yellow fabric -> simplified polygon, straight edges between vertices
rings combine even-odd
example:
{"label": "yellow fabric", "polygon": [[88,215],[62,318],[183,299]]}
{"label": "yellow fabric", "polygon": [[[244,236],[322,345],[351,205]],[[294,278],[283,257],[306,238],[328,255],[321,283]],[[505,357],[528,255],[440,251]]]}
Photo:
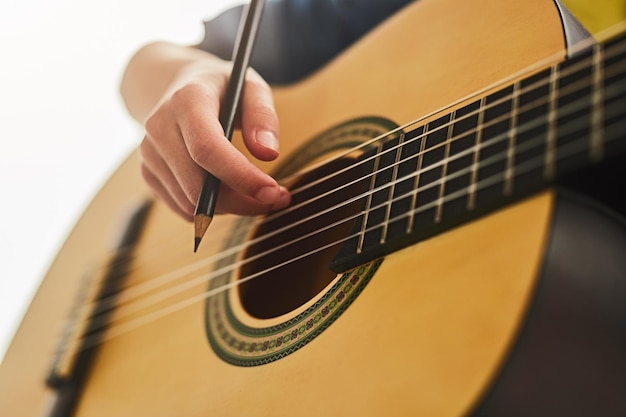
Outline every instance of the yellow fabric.
{"label": "yellow fabric", "polygon": [[562,0],[565,5],[574,15],[587,29],[590,33],[595,34],[616,24],[626,20],[626,0]]}

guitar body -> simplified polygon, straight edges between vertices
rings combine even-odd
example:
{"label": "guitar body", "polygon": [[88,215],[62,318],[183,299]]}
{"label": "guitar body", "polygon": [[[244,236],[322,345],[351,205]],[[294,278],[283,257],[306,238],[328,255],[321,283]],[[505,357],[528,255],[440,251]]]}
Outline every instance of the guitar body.
{"label": "guitar body", "polygon": [[[559,407],[503,409],[525,404],[524,391],[512,390],[508,377],[520,376],[519,387],[534,386],[518,366],[558,342],[542,340],[527,324],[537,311],[546,279],[556,276],[548,254],[562,250],[555,240],[560,197],[552,189],[489,215],[390,254],[366,266],[327,278],[307,300],[266,316],[243,303],[236,285],[205,302],[206,293],[215,287],[206,280],[223,266],[213,260],[235,239],[245,242],[254,239],[255,227],[234,216],[217,217],[197,255],[192,252],[192,228],[156,201],[145,219],[123,287],[142,288],[157,301],[141,309],[115,310],[110,318],[112,331],[117,323],[134,323],[99,346],[93,359],[74,416],[231,416],[322,415],[463,416],[475,411],[481,415],[542,415]],[[336,151],[330,144],[313,145],[320,132],[364,116],[382,117],[402,125],[463,99],[537,63],[536,71],[565,57],[559,12],[550,0],[503,1],[499,0],[422,0],[400,12],[319,72],[300,83],[275,90],[276,105],[281,119],[281,159],[262,166],[269,171],[284,170],[293,154],[305,148],[307,163],[314,164]],[[0,368],[0,415],[15,417],[41,415],[53,392],[44,385],[64,323],[85,278],[97,280],[112,255],[114,239],[126,226],[125,220],[134,208],[151,198],[140,178],[138,157],[134,154],[125,161],[93,201],[68,238],[37,293]],[[256,304],[289,305],[279,298],[290,296],[269,291]],[[219,278],[230,284],[247,275],[241,267]],[[297,265],[303,272],[327,268],[315,259]],[[624,369],[624,353],[617,351],[615,369]],[[529,406],[546,398],[528,393]],[[624,392],[624,380],[608,386]],[[241,255],[233,254],[234,263],[242,262]],[[298,279],[301,272],[294,270],[290,279]],[[279,349],[291,336],[289,348]],[[156,277],[159,287],[149,287]],[[624,243],[623,234],[613,242]]]}

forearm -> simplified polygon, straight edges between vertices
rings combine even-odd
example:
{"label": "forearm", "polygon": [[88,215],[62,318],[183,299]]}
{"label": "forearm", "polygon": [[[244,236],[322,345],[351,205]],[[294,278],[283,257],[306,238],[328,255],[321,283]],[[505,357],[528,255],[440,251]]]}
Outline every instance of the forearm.
{"label": "forearm", "polygon": [[121,94],[127,109],[131,116],[142,124],[168,90],[181,81],[191,69],[199,63],[222,60],[196,48],[177,45],[164,42],[155,42],[142,47],[130,60],[123,75],[120,88]]}

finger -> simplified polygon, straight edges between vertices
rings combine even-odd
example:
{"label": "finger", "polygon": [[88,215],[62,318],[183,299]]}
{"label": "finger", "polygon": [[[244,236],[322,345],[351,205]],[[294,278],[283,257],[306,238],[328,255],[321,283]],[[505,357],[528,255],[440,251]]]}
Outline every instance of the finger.
{"label": "finger", "polygon": [[162,183],[176,195],[176,199],[182,207],[186,207],[179,193],[182,192],[191,205],[197,201],[203,178],[204,171],[190,156],[181,133],[170,111],[169,105],[164,105],[145,122],[146,134],[145,142],[149,142],[152,148],[146,151],[152,150],[158,154],[160,161],[155,158],[149,160],[154,163],[161,162],[165,164],[172,177],[165,181],[167,175],[165,167],[158,168],[154,165],[153,170],[158,175],[163,173]]}
{"label": "finger", "polygon": [[241,112],[241,127],[244,140],[246,146],[253,156],[264,161],[274,160],[279,154],[279,142],[278,138],[279,124],[273,102],[272,92],[268,84],[259,76],[255,72],[251,71],[247,79],[242,99]]}
{"label": "finger", "polygon": [[158,136],[153,133],[153,126],[146,122],[146,135],[141,144],[140,149],[143,161],[160,181],[181,209],[187,212],[193,212],[195,203],[202,179],[202,171],[189,156],[180,133],[174,125],[167,125],[158,131]]}
{"label": "finger", "polygon": [[[180,210],[188,215],[192,215],[194,211],[194,203],[183,189],[179,180],[174,174],[170,166],[166,162],[159,151],[154,145],[154,141],[150,139],[147,134],[140,146],[140,154],[142,158],[142,163],[159,182],[160,187],[163,188],[168,197],[173,200]],[[177,142],[182,142],[182,139],[178,139]]]}
{"label": "finger", "polygon": [[214,98],[197,90],[187,89],[189,96],[185,98],[186,107],[183,112],[180,106],[176,108],[178,124],[190,156],[197,164],[218,178],[225,184],[236,192],[255,199],[263,203],[272,205],[284,199],[283,195],[284,191],[273,178],[263,172],[254,165],[225,138],[223,131],[219,122]]}
{"label": "finger", "polygon": [[217,213],[232,213],[238,215],[248,216],[264,214],[284,207],[289,204],[290,195],[287,190],[282,191],[283,195],[279,199],[280,202],[276,204],[265,204],[260,202],[256,199],[238,193],[226,186],[222,186],[220,192],[216,210]]}
{"label": "finger", "polygon": [[[154,194],[179,215],[188,221],[193,221],[195,208],[188,200],[176,182],[173,175],[163,160],[159,158],[161,162],[155,165],[154,161],[158,159],[153,155],[153,148],[142,144],[140,147],[142,159],[142,176]],[[285,189],[283,198],[285,202],[274,205],[262,203],[255,199],[237,193],[227,186],[221,186],[220,197],[216,209],[216,213],[230,213],[248,216],[262,214],[281,208],[289,204],[290,195]],[[161,172],[157,175],[154,171],[155,166]],[[164,183],[174,184],[165,187]]]}
{"label": "finger", "polygon": [[153,173],[147,165],[142,165],[141,170],[143,178],[157,198],[163,201],[170,209],[189,222],[193,221],[193,215],[180,207],[172,197],[156,175]]}

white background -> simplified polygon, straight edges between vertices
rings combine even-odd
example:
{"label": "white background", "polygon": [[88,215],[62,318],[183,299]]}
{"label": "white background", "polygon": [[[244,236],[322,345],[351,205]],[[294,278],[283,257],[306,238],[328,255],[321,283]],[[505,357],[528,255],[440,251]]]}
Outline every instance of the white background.
{"label": "white background", "polygon": [[187,44],[198,42],[203,34],[202,20],[210,17],[227,6],[242,1],[232,0],[0,0],[0,360],[32,296],[72,226],[97,191],[127,154],[138,145],[142,135],[141,129],[126,113],[118,93],[119,82],[126,62],[140,46],[152,40],[164,40]]}

